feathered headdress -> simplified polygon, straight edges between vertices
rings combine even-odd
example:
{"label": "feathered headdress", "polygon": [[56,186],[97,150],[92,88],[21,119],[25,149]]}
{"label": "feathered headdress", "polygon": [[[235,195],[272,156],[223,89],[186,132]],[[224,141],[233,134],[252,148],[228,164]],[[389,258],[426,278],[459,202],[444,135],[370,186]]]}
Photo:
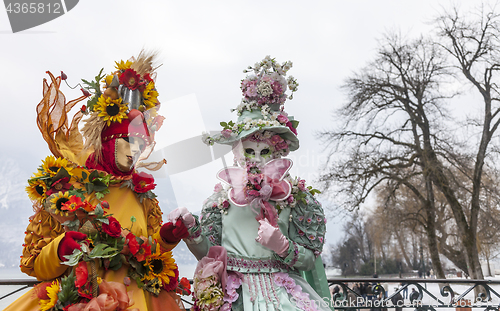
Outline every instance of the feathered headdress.
{"label": "feathered headdress", "polygon": [[[63,157],[78,164],[83,164],[90,153],[94,152],[97,158],[101,155],[102,143],[111,139],[131,136],[140,137],[145,140],[148,145],[152,145],[154,141],[154,132],[160,128],[164,118],[157,113],[160,106],[158,99],[158,93],[155,87],[155,70],[159,67],[154,68],[155,53],[149,53],[141,52],[137,58],[132,58],[126,61],[115,62],[117,70],[108,75],[103,75],[103,68],[93,81],[82,80],[85,85],[84,96],[78,98],[67,103],[63,94],[60,90],[61,81],[66,79],[66,75],[61,72],[61,77],[55,77],[49,72],[52,82],[49,86],[44,79],[44,97],[37,107],[38,125],[44,138],[48,142],[51,152],[57,157]],[[74,116],[70,125],[68,125],[68,112],[79,102],[88,97],[87,105],[82,106]],[[89,116],[85,121],[81,134],[78,128],[79,123],[85,115]]]}

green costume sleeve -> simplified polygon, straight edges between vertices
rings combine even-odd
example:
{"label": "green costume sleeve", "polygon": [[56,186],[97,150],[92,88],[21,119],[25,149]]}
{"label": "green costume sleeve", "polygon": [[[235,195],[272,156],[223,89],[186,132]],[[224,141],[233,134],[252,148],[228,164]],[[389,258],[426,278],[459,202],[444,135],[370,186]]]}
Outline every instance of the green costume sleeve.
{"label": "green costume sleeve", "polygon": [[201,230],[201,236],[186,240],[186,245],[199,261],[202,258],[207,254],[210,247],[212,246],[221,244],[222,222],[222,218],[221,211],[218,207],[218,202],[220,198],[224,198],[224,194],[223,191],[215,193],[206,200],[203,206],[201,214],[200,221],[195,224],[194,230]]}

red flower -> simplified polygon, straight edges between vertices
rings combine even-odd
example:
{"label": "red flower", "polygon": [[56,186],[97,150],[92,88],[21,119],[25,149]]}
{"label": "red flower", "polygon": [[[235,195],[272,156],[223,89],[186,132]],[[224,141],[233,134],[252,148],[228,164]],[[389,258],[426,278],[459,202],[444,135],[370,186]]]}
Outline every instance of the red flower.
{"label": "red flower", "polygon": [[86,110],[86,105],[82,105],[82,107],[80,109],[83,114]]}
{"label": "red flower", "polygon": [[168,291],[172,291],[176,289],[179,283],[178,282],[178,278],[179,274],[178,269],[176,269],[174,270],[175,276],[173,277],[169,276],[169,280],[170,280],[169,284],[163,284],[163,289],[168,292]]}
{"label": "red flower", "polygon": [[126,237],[126,241],[128,245],[130,251],[134,256],[139,250],[140,246],[134,234],[133,233],[129,233]]}
{"label": "red flower", "polygon": [[69,179],[67,176],[56,181],[52,184],[50,189],[46,192],[47,197],[54,193],[58,193],[60,191],[64,193],[70,189],[72,185],[69,182],[68,184]]}
{"label": "red flower", "polygon": [[143,78],[145,78],[143,79],[149,82],[152,82],[153,80],[148,72],[147,74],[145,74]]}
{"label": "red flower", "polygon": [[138,88],[140,80],[140,76],[137,74],[135,70],[131,69],[127,69],[120,75],[119,79],[120,83],[126,85],[130,90],[134,90]]}
{"label": "red flower", "polygon": [[35,285],[34,290],[37,296],[37,298],[47,300],[45,299],[49,299],[47,292],[47,287],[51,286],[51,282],[44,282],[37,285]]}
{"label": "red flower", "polygon": [[136,254],[134,255],[139,262],[144,261],[146,258],[147,257],[151,255],[151,247],[149,244],[145,243],[141,244],[140,243],[140,247]]}
{"label": "red flower", "polygon": [[83,88],[81,88],[81,90],[84,96],[88,97],[91,96],[91,93],[87,90]]}
{"label": "red flower", "polygon": [[121,226],[120,224],[114,217],[110,216],[111,217],[108,217],[109,224],[107,224],[103,223],[102,226],[103,231],[112,237],[119,237],[121,233]]}
{"label": "red flower", "polygon": [[153,189],[157,186],[154,183],[154,179],[152,175],[142,172],[139,173],[133,174],[132,179],[132,181],[134,185],[134,191],[138,193],[144,193]]}
{"label": "red flower", "polygon": [[87,265],[85,261],[81,261],[75,269],[75,273],[76,277],[75,286],[79,288],[80,287],[84,286],[87,282],[88,276],[88,272]]}
{"label": "red flower", "polygon": [[70,197],[69,201],[65,202],[61,207],[61,210],[65,210],[71,212],[73,212],[84,206],[84,204],[81,199],[81,198],[75,195],[74,195]]}
{"label": "red flower", "polygon": [[191,285],[189,280],[185,277],[184,277],[180,279],[179,285],[176,291],[177,294],[188,295],[192,294],[191,293],[190,288],[191,290]]}

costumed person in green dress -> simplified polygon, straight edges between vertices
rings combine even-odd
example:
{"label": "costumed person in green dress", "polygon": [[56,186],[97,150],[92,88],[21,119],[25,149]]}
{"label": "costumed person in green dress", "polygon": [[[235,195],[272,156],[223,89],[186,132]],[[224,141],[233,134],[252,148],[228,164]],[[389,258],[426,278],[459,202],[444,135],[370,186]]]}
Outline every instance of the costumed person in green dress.
{"label": "costumed person in green dress", "polygon": [[294,78],[285,76],[293,63],[287,62],[280,64],[268,57],[244,71],[253,73],[242,80],[243,101],[235,110],[239,116],[237,122],[220,122],[224,128],[219,135],[203,137],[207,144],[218,143],[232,145],[236,166],[223,168],[216,176],[223,182],[215,186],[214,193],[204,202],[200,218],[191,214],[186,208],[179,208],[170,213],[167,218],[172,224],[182,220],[189,232],[189,237],[183,240],[199,261],[194,276],[193,290],[195,301],[194,310],[329,310],[330,297],[324,269],[320,256],[323,247],[326,228],[326,220],[322,207],[314,196],[318,191],[305,185],[305,181],[297,177],[293,179],[288,172],[292,166],[292,160],[283,158],[300,146],[297,136],[297,122],[283,110],[285,101],[292,98],[286,91],[296,92],[298,84]]}
{"label": "costumed person in green dress", "polygon": [[[48,156],[28,182],[27,190],[35,211],[27,228],[20,268],[25,273],[38,279],[40,283],[4,310],[65,310],[69,311],[90,310],[184,310],[181,298],[175,293],[180,289],[178,268],[170,252],[182,238],[187,236],[187,229],[180,221],[175,228],[172,223],[162,224],[162,213],[152,191],[155,187],[154,178],[149,174],[135,170],[140,167],[158,169],[165,161],[148,164],[140,161],[154,148],[154,134],[160,127],[164,118],[157,114],[160,105],[155,85],[154,55],[141,52],[137,58],[116,63],[116,70],[107,76],[99,72],[94,81],[83,81],[88,89],[82,89],[84,96],[68,102],[61,90],[62,81],[68,79],[63,72],[58,78],[48,72],[51,84],[44,80],[43,99],[37,107],[37,124],[53,155]],[[74,115],[70,122],[69,113],[76,104],[85,99],[89,100]],[[78,124],[86,116],[85,124],[80,132]]]}

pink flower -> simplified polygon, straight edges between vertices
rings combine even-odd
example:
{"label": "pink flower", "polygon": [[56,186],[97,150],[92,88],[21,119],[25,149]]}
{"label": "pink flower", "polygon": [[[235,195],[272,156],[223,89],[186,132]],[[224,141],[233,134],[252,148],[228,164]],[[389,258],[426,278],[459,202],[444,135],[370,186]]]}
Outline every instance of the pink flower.
{"label": "pink flower", "polygon": [[284,141],[283,141],[279,143],[275,146],[277,150],[288,149],[288,144]]}
{"label": "pink flower", "polygon": [[289,203],[293,203],[295,200],[293,196],[291,195],[287,198],[287,202]]}
{"label": "pink flower", "polygon": [[225,209],[229,208],[230,205],[228,201],[226,200],[222,203],[222,207]]}
{"label": "pink flower", "polygon": [[221,184],[222,183],[217,183],[214,187],[214,192],[218,193],[219,192],[223,190],[223,188]]}
{"label": "pink flower", "polygon": [[226,138],[227,138],[231,137],[232,131],[231,129],[225,129],[221,131],[222,135]]}
{"label": "pink flower", "polygon": [[272,136],[270,140],[273,145],[275,145],[283,141],[284,141],[282,137],[278,135],[273,135],[275,136]]}
{"label": "pink flower", "polygon": [[254,190],[249,190],[247,193],[248,195],[257,197],[261,195],[260,194],[258,191]]}
{"label": "pink flower", "polygon": [[298,186],[299,190],[304,191],[306,191],[305,182],[306,181],[302,179],[301,178],[298,182],[297,188]]}
{"label": "pink flower", "polygon": [[289,120],[285,125],[296,135],[298,135],[297,131],[293,126],[293,125]]}
{"label": "pink flower", "polygon": [[278,122],[283,123],[281,124],[285,124],[290,121],[288,120],[290,119],[286,118],[288,117],[282,114],[279,114],[277,118]]}

